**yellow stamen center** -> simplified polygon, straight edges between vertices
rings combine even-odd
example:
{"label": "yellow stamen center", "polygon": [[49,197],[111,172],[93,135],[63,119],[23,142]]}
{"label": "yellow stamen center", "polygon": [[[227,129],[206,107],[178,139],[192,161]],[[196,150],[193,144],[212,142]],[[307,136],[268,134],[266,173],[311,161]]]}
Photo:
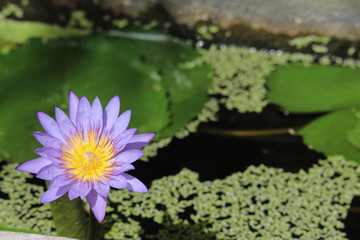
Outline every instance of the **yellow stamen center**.
{"label": "yellow stamen center", "polygon": [[74,135],[67,141],[69,146],[63,145],[62,149],[63,155],[62,159],[64,168],[66,169],[71,178],[74,178],[79,181],[88,182],[96,182],[102,179],[107,180],[112,171],[112,169],[115,165],[110,161],[116,154],[113,142],[105,135],[98,136],[98,131],[89,131],[85,140],[81,133]]}

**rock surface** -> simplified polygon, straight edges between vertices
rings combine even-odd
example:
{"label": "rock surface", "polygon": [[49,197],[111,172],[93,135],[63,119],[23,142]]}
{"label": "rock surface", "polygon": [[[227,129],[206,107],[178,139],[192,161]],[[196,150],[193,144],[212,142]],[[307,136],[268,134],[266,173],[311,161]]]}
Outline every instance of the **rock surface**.
{"label": "rock surface", "polygon": [[[80,0],[76,1],[70,0],[29,0],[29,4],[25,9],[25,16],[33,15],[37,12],[44,15],[44,20],[56,16],[56,9],[63,13],[72,10],[84,9],[91,20],[101,19],[100,14],[109,14],[114,18],[121,18],[125,17],[149,21],[154,20],[172,22],[173,26],[184,27],[194,33],[202,26],[208,24],[216,26],[220,32],[230,31],[239,35],[247,35],[250,40],[253,36],[257,39],[259,34],[280,35],[290,38],[311,34],[318,35],[328,35],[337,39],[356,42],[360,40],[360,0],[273,0],[269,1],[259,0],[145,0]],[[8,2],[13,2],[20,5],[23,0],[0,0],[0,8]],[[32,19],[39,19],[38,16]],[[49,16],[45,16],[47,11]]]}
{"label": "rock surface", "polygon": [[[210,22],[224,30],[231,30],[240,25],[255,31],[263,30],[273,34],[284,34],[290,36],[309,35],[307,34],[329,35],[336,38],[349,40],[353,41],[360,40],[360,1],[356,0],[274,0],[270,1],[256,0],[153,0],[146,1],[137,0],[93,0],[93,2],[101,8],[111,11],[116,15],[126,15],[131,17],[138,18],[145,14],[148,15],[155,6],[161,6],[165,11],[176,24],[185,25],[192,28],[201,22]],[[64,5],[64,3],[73,4],[73,0],[55,0],[55,4]]]}
{"label": "rock surface", "polygon": [[177,23],[192,26],[196,25],[199,21],[209,21],[223,29],[231,29],[235,26],[240,25],[247,26],[252,30],[256,31],[261,30],[274,34],[285,34],[289,36],[307,35],[310,34],[329,35],[337,38],[351,40],[360,40],[360,1],[356,0],[273,0],[269,1],[257,0],[184,0],[180,1],[176,0],[160,0],[165,8]]}
{"label": "rock surface", "polygon": [[48,236],[36,234],[31,234],[18,232],[0,231],[0,239],[5,240],[74,240],[76,239],[60,237]]}

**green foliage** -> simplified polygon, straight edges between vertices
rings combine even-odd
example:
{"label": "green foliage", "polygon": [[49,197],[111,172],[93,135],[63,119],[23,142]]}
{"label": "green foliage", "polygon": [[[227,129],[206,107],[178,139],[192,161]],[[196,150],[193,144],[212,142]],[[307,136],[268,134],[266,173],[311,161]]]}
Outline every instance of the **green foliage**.
{"label": "green foliage", "polygon": [[[346,157],[346,159],[355,161],[360,163],[360,143],[358,118],[357,109],[360,105],[360,70],[355,62],[340,59],[336,64],[353,68],[348,68],[337,66],[329,66],[313,65],[309,66],[295,65],[282,66],[270,75],[268,82],[269,91],[268,98],[271,102],[278,104],[288,111],[298,113],[310,113],[319,112],[336,111],[315,120],[301,129],[298,133],[303,136],[306,144],[311,148],[328,155],[336,154],[340,154]],[[327,65],[326,60],[322,59],[321,63]]]}
{"label": "green foliage", "polygon": [[40,198],[44,192],[44,186],[41,186],[31,183],[31,179],[33,179],[33,175],[31,174],[18,171],[15,171],[16,164],[4,165],[0,173],[0,188],[1,194],[5,197],[0,198],[0,226],[11,228],[19,228],[29,230],[48,235],[52,235],[55,234],[54,230],[54,226],[50,209],[50,204],[40,204]]}
{"label": "green foliage", "polygon": [[[312,149],[325,153],[326,155],[330,155],[342,153],[348,160],[352,160],[360,163],[360,150],[355,147],[351,143],[347,138],[347,134],[351,133],[353,129],[359,120],[356,116],[356,112],[349,110],[344,110],[342,111],[338,111],[328,114],[317,119],[308,124],[297,133],[304,137],[304,142]],[[351,134],[351,139],[356,139],[355,134]]]}
{"label": "green foliage", "polygon": [[[267,76],[275,69],[276,65],[282,65],[290,63],[301,63],[306,66],[313,62],[313,56],[301,54],[274,54],[249,48],[241,48],[231,47],[218,49],[214,45],[207,49],[199,49],[201,56],[182,65],[182,67],[191,69],[207,64],[213,68],[212,83],[207,93],[212,96],[205,104],[203,108],[196,118],[175,134],[176,137],[181,138],[188,136],[190,132],[195,132],[200,122],[213,121],[217,119],[216,114],[219,110],[219,106],[223,104],[229,109],[237,109],[240,113],[247,112],[261,112],[263,108],[267,103],[265,81]],[[145,154],[144,159],[156,155],[158,147],[166,146],[171,140],[171,138],[159,142],[153,143],[145,147]]]}
{"label": "green foliage", "polygon": [[55,224],[56,232],[59,236],[74,238],[82,240],[85,240],[87,236],[88,221],[83,205],[84,205],[83,201],[79,198],[69,201],[67,194],[60,198],[50,203],[51,207],[52,216]]}
{"label": "green foliage", "polygon": [[186,64],[186,67],[193,67],[206,63],[212,66],[214,72],[212,84],[208,92],[211,95],[216,96],[220,104],[224,104],[226,108],[230,110],[235,109],[241,113],[248,112],[261,112],[263,108],[268,102],[266,98],[267,91],[265,86],[266,78],[275,68],[277,64],[285,64],[289,62],[300,62],[304,63],[312,62],[313,58],[309,55],[295,54],[290,55],[286,54],[276,55],[250,48],[242,48],[230,47],[218,49],[214,44],[207,50],[199,50],[202,56]]}
{"label": "green foliage", "polygon": [[[38,145],[31,135],[32,131],[41,130],[35,115],[35,111],[45,111],[52,116],[54,106],[61,106],[66,108],[66,98],[69,88],[79,95],[83,94],[91,99],[98,95],[103,102],[108,101],[112,95],[121,95],[122,109],[132,109],[132,119],[130,127],[137,127],[139,132],[158,132],[158,139],[170,137],[182,128],[200,112],[207,99],[206,91],[210,81],[209,75],[210,69],[206,66],[189,69],[184,69],[177,67],[181,62],[192,59],[197,56],[196,52],[189,46],[179,41],[172,41],[152,42],[119,38],[107,38],[95,36],[81,39],[51,41],[44,45],[38,41],[29,42],[10,54],[0,57],[0,76],[2,100],[0,104],[1,108],[0,112],[4,117],[0,119],[0,152],[3,159],[15,162],[20,162],[36,157],[32,152]],[[173,54],[168,54],[170,48]],[[145,60],[140,56],[145,56]]]}
{"label": "green foliage", "polygon": [[325,66],[317,65],[305,66],[297,64],[297,65],[280,66],[269,77],[267,84],[270,90],[268,96],[269,101],[282,106],[288,111],[298,113],[302,113],[323,112],[356,106],[360,106],[360,69],[353,69],[334,66]]}
{"label": "green foliage", "polygon": [[360,125],[359,114],[358,112],[355,114],[357,118],[357,123],[356,121],[355,127],[353,127],[349,130],[347,131],[346,136],[346,140],[350,143],[355,147],[358,149],[360,149]]}
{"label": "green foliage", "polygon": [[167,91],[170,102],[169,111],[172,122],[158,133],[162,137],[168,137],[173,135],[182,128],[198,114],[204,106],[204,103],[208,100],[207,93],[211,80],[210,74],[211,70],[207,64],[192,68],[185,68],[180,64],[182,63],[198,57],[200,55],[186,44],[176,39],[169,38],[167,42],[161,41],[136,41],[137,44],[145,62],[148,62],[157,66]]}
{"label": "green foliage", "polygon": [[[345,239],[345,233],[340,230],[344,228],[342,220],[346,218],[348,208],[353,197],[360,194],[359,167],[351,162],[347,162],[341,157],[332,157],[305,172],[302,170],[298,173],[288,173],[278,169],[261,166],[257,167],[251,166],[244,172],[236,173],[222,180],[199,182],[197,174],[189,170],[185,169],[175,176],[170,176],[154,181],[148,193],[143,195],[125,190],[114,191],[110,193],[110,206],[107,213],[112,216],[105,221],[111,227],[105,235],[105,239],[133,239],[131,233],[124,236],[124,232],[134,233],[134,239],[140,239],[141,236],[163,240],[168,239],[302,239]],[[142,224],[144,233],[139,230]]]}

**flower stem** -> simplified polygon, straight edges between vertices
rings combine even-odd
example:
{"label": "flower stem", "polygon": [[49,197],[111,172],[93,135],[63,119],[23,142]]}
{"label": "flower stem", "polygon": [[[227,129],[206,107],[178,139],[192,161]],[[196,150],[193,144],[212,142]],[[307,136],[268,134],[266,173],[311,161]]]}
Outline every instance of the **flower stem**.
{"label": "flower stem", "polygon": [[90,216],[88,228],[87,240],[96,240],[96,233],[97,225],[97,221],[94,215],[90,209]]}

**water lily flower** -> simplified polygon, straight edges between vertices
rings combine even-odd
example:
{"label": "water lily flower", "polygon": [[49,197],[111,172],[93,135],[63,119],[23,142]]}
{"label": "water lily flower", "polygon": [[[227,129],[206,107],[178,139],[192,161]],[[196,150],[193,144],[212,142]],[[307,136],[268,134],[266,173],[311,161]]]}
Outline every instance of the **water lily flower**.
{"label": "water lily flower", "polygon": [[34,132],[34,137],[44,146],[34,151],[41,157],[20,164],[16,169],[22,171],[36,174],[37,178],[51,181],[47,190],[41,198],[41,204],[53,201],[67,193],[70,201],[78,197],[87,199],[92,211],[98,222],[102,222],[105,216],[108,194],[111,187],[118,189],[125,188],[137,192],[147,192],[147,188],[140,180],[124,172],[134,169],[132,163],[140,158],[144,154],[140,149],[154,137],[156,133],[149,133],[135,134],[137,129],[133,128],[127,129],[131,115],[131,110],[126,111],[119,116],[120,106],[119,96],[112,97],[104,111],[98,97],[90,104],[87,98],[83,95],[80,99],[70,90],[69,97],[69,118],[60,108],[55,108],[56,121],[41,111],[37,114],[39,121],[46,132]]}

